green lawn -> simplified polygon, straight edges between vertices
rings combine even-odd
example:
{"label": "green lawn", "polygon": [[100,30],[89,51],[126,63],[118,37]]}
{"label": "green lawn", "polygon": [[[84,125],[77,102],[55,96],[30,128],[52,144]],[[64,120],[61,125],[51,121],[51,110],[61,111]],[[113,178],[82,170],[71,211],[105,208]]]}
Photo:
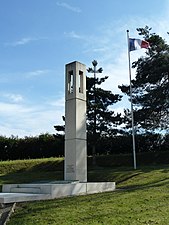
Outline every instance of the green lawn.
{"label": "green lawn", "polygon": [[[17,204],[15,212],[8,223],[10,225],[40,225],[59,224],[68,225],[83,224],[90,225],[94,224],[117,225],[149,225],[153,224],[165,225],[169,224],[169,166],[152,166],[139,168],[138,170],[134,170],[131,168],[101,168],[99,167],[95,168],[89,167],[88,178],[91,181],[116,181],[117,185],[117,190],[113,192],[66,198],[44,201],[24,203]],[[1,183],[6,183],[9,181],[17,180],[32,181],[35,179],[49,180],[62,177],[63,171],[57,169],[52,171],[50,170],[56,162],[50,163],[50,167],[46,165],[45,169],[38,172],[38,174],[36,169],[41,167],[37,166],[33,168],[19,170],[18,172],[13,171],[13,172],[6,174],[4,173],[0,178]],[[61,168],[57,164],[56,168]],[[43,169],[43,164],[41,161],[41,165]]]}

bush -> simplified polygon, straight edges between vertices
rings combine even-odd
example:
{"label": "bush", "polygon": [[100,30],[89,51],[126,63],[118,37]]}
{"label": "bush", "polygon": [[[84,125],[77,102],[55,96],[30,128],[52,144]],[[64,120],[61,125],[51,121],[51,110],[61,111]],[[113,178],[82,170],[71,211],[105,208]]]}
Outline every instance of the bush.
{"label": "bush", "polygon": [[[5,160],[28,159],[44,158],[55,157],[62,157],[64,154],[64,135],[51,135],[47,133],[46,134],[42,134],[38,136],[32,137],[28,137],[20,138],[12,136],[8,138],[6,137],[0,136],[0,160]],[[101,137],[96,143],[96,153],[100,155],[106,155],[125,154],[132,153],[132,135],[118,135],[120,136],[106,137]],[[154,152],[169,151],[169,136],[167,133],[165,136],[158,134],[145,134],[143,135],[136,135],[136,153],[140,153],[147,152],[147,153]],[[92,146],[88,145],[88,155],[92,155]]]}
{"label": "bush", "polygon": [[0,160],[7,160],[26,159],[45,158],[52,157],[56,157],[63,156],[64,148],[64,140],[63,136],[56,137],[52,135],[48,134],[41,134],[41,135],[34,137],[27,137],[23,138],[13,137],[13,136],[9,138],[0,136]]}

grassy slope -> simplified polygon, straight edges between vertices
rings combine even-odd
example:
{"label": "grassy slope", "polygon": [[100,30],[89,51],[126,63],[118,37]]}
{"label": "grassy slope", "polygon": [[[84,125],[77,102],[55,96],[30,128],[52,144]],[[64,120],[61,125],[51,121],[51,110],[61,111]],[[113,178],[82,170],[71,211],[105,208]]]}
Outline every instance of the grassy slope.
{"label": "grassy slope", "polygon": [[63,179],[63,158],[51,158],[47,159],[42,159],[24,160],[8,161],[0,162],[0,185],[7,183],[24,183],[42,180],[46,180]]}
{"label": "grassy slope", "polygon": [[[155,167],[144,167],[134,171],[130,168],[120,168],[116,169],[110,168],[90,168],[88,174],[89,180],[92,181],[104,180],[117,182],[117,191],[113,192],[97,194],[87,196],[83,196],[45,201],[27,203],[17,204],[17,208],[8,225],[28,225],[32,224],[36,225],[63,224],[67,225],[76,224],[87,224],[126,225],[158,224],[163,225],[169,224],[169,166],[157,166]],[[36,166],[31,169],[31,166],[25,170],[15,173],[14,171],[10,174],[13,179],[17,179],[16,174],[21,178],[27,173],[28,177],[30,176],[29,180],[33,179],[46,172],[47,177],[43,176],[42,179],[53,179],[53,173],[55,173],[61,177],[62,171],[51,172],[47,171],[51,169],[56,162],[50,163],[50,167],[47,162],[44,171],[39,172],[38,176],[36,176],[36,168],[40,169],[40,166]],[[5,175],[2,175],[0,179],[3,183],[7,182]],[[42,161],[41,164],[42,168],[44,168]]]}

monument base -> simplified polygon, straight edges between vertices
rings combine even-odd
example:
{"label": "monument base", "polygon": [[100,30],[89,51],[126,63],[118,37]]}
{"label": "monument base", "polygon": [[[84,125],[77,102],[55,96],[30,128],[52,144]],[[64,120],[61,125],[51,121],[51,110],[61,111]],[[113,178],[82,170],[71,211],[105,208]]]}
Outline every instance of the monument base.
{"label": "monument base", "polygon": [[43,200],[52,199],[71,196],[81,195],[92,194],[96,193],[114,191],[115,189],[115,182],[90,182],[68,181],[57,181],[55,182],[48,183],[18,184],[7,184],[3,185],[2,192],[1,194],[0,192],[0,203],[6,203],[21,202],[30,201]]}

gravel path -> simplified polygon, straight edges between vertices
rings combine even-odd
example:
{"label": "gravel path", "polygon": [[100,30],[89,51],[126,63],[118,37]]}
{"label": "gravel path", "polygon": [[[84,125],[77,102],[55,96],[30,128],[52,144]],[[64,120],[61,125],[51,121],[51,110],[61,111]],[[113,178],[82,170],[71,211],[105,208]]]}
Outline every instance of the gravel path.
{"label": "gravel path", "polygon": [[8,220],[10,216],[14,210],[16,205],[16,203],[4,204],[0,203],[0,225],[6,225],[6,223]]}

